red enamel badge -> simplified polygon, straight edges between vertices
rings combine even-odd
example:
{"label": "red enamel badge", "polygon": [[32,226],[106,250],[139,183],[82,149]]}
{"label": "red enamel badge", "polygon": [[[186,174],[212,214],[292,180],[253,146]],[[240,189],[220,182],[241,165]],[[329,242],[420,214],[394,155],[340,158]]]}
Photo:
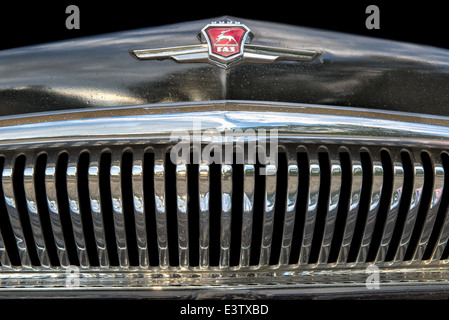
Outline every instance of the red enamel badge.
{"label": "red enamel badge", "polygon": [[211,27],[206,30],[210,42],[211,48],[211,52],[224,57],[228,57],[235,54],[239,54],[242,50],[242,41],[247,32],[247,30],[242,27]]}
{"label": "red enamel badge", "polygon": [[227,66],[242,58],[244,53],[244,46],[250,34],[250,30],[245,25],[234,22],[214,22],[204,27],[202,31],[203,35],[203,39],[207,40],[209,51],[209,58],[219,64]]}

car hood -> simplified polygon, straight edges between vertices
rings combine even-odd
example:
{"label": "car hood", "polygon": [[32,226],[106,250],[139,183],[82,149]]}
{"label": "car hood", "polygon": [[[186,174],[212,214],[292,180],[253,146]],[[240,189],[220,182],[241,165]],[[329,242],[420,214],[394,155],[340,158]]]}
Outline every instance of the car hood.
{"label": "car hood", "polygon": [[[0,116],[84,108],[102,108],[161,103],[227,100],[264,101],[330,105],[443,115],[448,115],[449,93],[447,86],[449,79],[449,51],[438,48],[281,24],[225,16],[216,18],[95,36],[7,50],[0,52]],[[250,28],[254,35],[252,44],[294,49],[307,49],[319,51],[319,57],[309,62],[285,61],[268,64],[244,63],[227,70],[205,63],[180,64],[172,60],[156,61],[141,61],[131,57],[130,50],[190,45],[199,43],[197,36],[201,29],[210,22],[219,20],[236,20]]]}

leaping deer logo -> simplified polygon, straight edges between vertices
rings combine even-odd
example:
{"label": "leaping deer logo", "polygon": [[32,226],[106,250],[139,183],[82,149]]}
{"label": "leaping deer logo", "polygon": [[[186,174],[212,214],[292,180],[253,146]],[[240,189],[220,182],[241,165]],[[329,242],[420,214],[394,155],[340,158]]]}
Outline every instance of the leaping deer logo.
{"label": "leaping deer logo", "polygon": [[233,42],[232,44],[238,44],[238,43],[235,38],[231,35],[225,35],[226,33],[230,31],[230,29],[228,29],[223,31],[217,36],[216,41],[214,44],[215,45],[219,42],[223,40],[227,40],[228,41],[224,44],[226,45],[230,44],[232,42]]}

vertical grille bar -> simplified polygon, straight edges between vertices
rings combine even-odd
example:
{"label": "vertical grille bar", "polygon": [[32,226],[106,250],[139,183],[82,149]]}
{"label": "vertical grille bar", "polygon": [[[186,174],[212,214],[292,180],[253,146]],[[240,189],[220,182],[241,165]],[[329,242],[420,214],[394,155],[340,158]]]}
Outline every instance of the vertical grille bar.
{"label": "vertical grille bar", "polygon": [[148,246],[147,239],[146,222],[144,209],[143,164],[144,151],[140,149],[136,149],[133,153],[132,178],[132,183],[133,203],[135,222],[136,234],[138,253],[139,266],[146,269],[149,265]]}
{"label": "vertical grille bar", "polygon": [[99,162],[101,153],[95,150],[90,152],[90,161],[88,169],[88,184],[90,205],[95,239],[100,267],[105,268],[110,266],[107,250],[103,214],[101,208],[100,185],[100,173]]}
{"label": "vertical grille bar", "polygon": [[187,168],[186,164],[181,163],[176,166],[176,186],[177,208],[178,243],[179,257],[179,262],[180,266],[185,268],[189,266],[189,248],[188,207],[188,185]]}
{"label": "vertical grille bar", "polygon": [[231,227],[232,205],[232,172],[233,174],[232,166],[227,164],[222,164],[221,169],[221,203],[222,205],[220,223],[220,260],[219,265],[223,268],[229,266],[230,260]]}
{"label": "vertical grille bar", "polygon": [[265,171],[266,177],[265,175],[266,185],[265,190],[264,213],[263,220],[262,237],[260,258],[259,262],[260,266],[268,266],[270,258],[272,241],[273,237],[274,218],[275,210],[276,191],[277,173],[277,166],[273,165],[266,165]]}
{"label": "vertical grille bar", "polygon": [[363,170],[360,159],[360,155],[358,152],[351,155],[351,164],[352,168],[351,173],[352,174],[351,181],[350,201],[348,214],[347,214],[345,227],[339,254],[337,264],[346,263],[348,258],[350,248],[354,233],[358,214],[360,206],[360,202],[363,179]]}
{"label": "vertical grille bar", "polygon": [[74,237],[81,268],[89,268],[89,262],[84,234],[83,226],[80,209],[80,205],[78,191],[78,159],[79,155],[72,152],[69,155],[66,173],[67,189],[69,205],[69,209],[70,213],[73,230]]}
{"label": "vertical grille bar", "polygon": [[401,161],[400,154],[395,153],[393,162],[393,186],[390,205],[385,224],[381,241],[380,246],[378,250],[376,258],[376,262],[382,262],[385,260],[392,237],[398,215],[400,202],[402,195],[404,180],[404,169]]}
{"label": "vertical grille bar", "polygon": [[57,253],[61,267],[68,267],[70,263],[67,252],[63,232],[58,204],[57,195],[56,180],[56,176],[57,154],[49,153],[47,159],[47,163],[45,171],[45,182],[47,201],[52,229],[56,245]]}
{"label": "vertical grille bar", "polygon": [[372,172],[373,176],[372,181],[372,186],[369,209],[362,239],[357,258],[357,263],[365,262],[368,255],[368,251],[372,238],[375,226],[377,215],[379,208],[383,184],[383,180],[384,174],[382,164],[377,158],[373,160],[373,167]]}
{"label": "vertical grille bar", "polygon": [[[441,230],[438,236],[438,239],[432,253],[431,258],[432,261],[436,261],[440,260],[443,253],[447,245],[449,237],[449,208],[446,208],[445,216],[443,221],[442,224]],[[446,157],[447,160],[447,153],[445,153],[441,155]],[[446,164],[444,164],[446,170],[448,169]],[[446,178],[447,180],[447,175]]]}
{"label": "vertical grille bar", "polygon": [[210,170],[208,165],[203,163],[199,165],[198,172],[199,204],[199,266],[202,268],[207,268],[209,265],[209,253],[210,231],[210,213],[209,209],[210,191]]}
{"label": "vertical grille bar", "polygon": [[241,246],[240,259],[240,267],[248,267],[250,263],[250,254],[252,237],[253,219],[254,198],[255,182],[255,168],[253,164],[249,164],[244,165],[243,192],[244,190],[243,199],[242,226]]}
{"label": "vertical grille bar", "polygon": [[159,264],[161,268],[165,268],[169,266],[169,260],[167,226],[166,198],[165,185],[165,149],[155,149],[154,176],[154,189],[156,217],[156,225],[159,259]]}
{"label": "vertical grille bar", "polygon": [[410,155],[413,166],[414,174],[413,189],[412,193],[408,212],[405,220],[400,242],[394,258],[394,263],[398,263],[402,262],[405,256],[408,246],[410,242],[417,217],[422,195],[424,183],[424,170],[420,157],[411,153]]}
{"label": "vertical grille bar", "polygon": [[289,264],[290,255],[294,229],[296,213],[296,205],[298,192],[299,180],[299,170],[296,158],[296,154],[288,154],[288,162],[289,162],[287,170],[287,190],[285,211],[283,229],[282,241],[279,262],[279,266],[285,266]]}
{"label": "vertical grille bar", "polygon": [[441,163],[441,159],[436,157],[432,157],[434,176],[432,190],[432,195],[430,203],[418,245],[416,247],[412,261],[415,262],[420,261],[426,249],[435,221],[441,201],[441,197],[443,192],[444,182],[444,169]]}
{"label": "vertical grille bar", "polygon": [[337,217],[338,206],[340,197],[340,192],[342,180],[342,171],[340,161],[338,155],[332,152],[330,154],[330,190],[326,220],[324,228],[324,232],[319,256],[318,263],[321,264],[326,264],[328,260],[330,252],[330,248],[336,223]]}
{"label": "vertical grille bar", "polygon": [[120,267],[129,268],[129,260],[126,237],[125,221],[123,207],[123,201],[121,187],[122,176],[121,169],[122,155],[121,151],[112,151],[110,173],[110,182],[114,225],[119,263]]}
{"label": "vertical grille bar", "polygon": [[11,264],[6,248],[1,231],[0,232],[0,262],[1,266],[7,268],[11,268]]}
{"label": "vertical grille bar", "polygon": [[37,252],[41,266],[45,268],[50,268],[50,262],[47,250],[46,249],[43,231],[38,210],[36,198],[34,177],[35,179],[35,168],[36,158],[35,154],[25,154],[26,161],[24,171],[24,188],[27,206],[27,208],[33,235],[36,246]]}
{"label": "vertical grille bar", "polygon": [[311,151],[308,153],[309,159],[309,186],[307,202],[307,211],[305,216],[304,231],[299,259],[299,264],[303,265],[307,264],[309,259],[313,237],[313,235],[316,218],[318,203],[318,198],[320,187],[320,179],[321,173],[320,166],[317,155],[315,151]]}
{"label": "vertical grille bar", "polygon": [[2,174],[2,181],[6,206],[12,229],[15,237],[20,259],[22,266],[27,268],[31,268],[31,261],[28,252],[24,234],[17,207],[14,193],[13,182],[14,165],[16,157],[15,156],[10,159],[9,163],[5,158],[5,163]]}

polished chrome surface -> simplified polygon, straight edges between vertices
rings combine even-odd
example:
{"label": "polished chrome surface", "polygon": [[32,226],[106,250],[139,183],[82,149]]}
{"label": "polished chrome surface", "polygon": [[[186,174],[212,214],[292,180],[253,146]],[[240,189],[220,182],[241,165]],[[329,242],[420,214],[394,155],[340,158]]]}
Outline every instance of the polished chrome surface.
{"label": "polished chrome surface", "polygon": [[188,185],[187,168],[186,164],[180,164],[176,165],[176,192],[177,214],[177,229],[178,241],[179,263],[180,267],[187,268],[189,265],[189,241],[188,218]]}
{"label": "polished chrome surface", "polygon": [[[4,209],[2,213],[11,226],[0,225],[0,287],[7,289],[33,290],[33,276],[41,288],[62,287],[72,267],[79,267],[82,285],[75,290],[152,289],[164,290],[199,287],[213,290],[214,286],[249,290],[254,283],[261,287],[302,288],[314,285],[343,286],[348,283],[359,289],[365,285],[367,266],[378,266],[382,285],[419,285],[432,283],[447,284],[449,222],[445,189],[448,126],[449,119],[438,117],[419,118],[409,114],[376,114],[378,122],[371,121],[365,110],[351,111],[314,106],[276,105],[276,111],[266,110],[263,103],[217,103],[208,105],[169,105],[159,110],[140,108],[117,109],[115,114],[101,110],[77,113],[37,115],[0,120],[0,131]],[[193,132],[192,125],[200,120],[203,129],[218,128],[213,140],[210,134],[201,135],[200,151],[223,138],[223,151],[227,150],[229,141],[246,147],[254,136],[236,135],[231,138],[219,136],[229,129],[278,128],[279,151],[285,155],[285,165],[253,163],[248,155],[243,156],[244,164],[235,164],[225,160],[215,164],[204,161],[194,165],[189,162],[168,163],[170,150],[180,139],[180,132]],[[48,225],[45,229],[42,209],[48,207]],[[107,124],[106,133],[101,134],[97,127]],[[176,128],[176,140],[167,134]],[[11,236],[5,242],[5,233],[8,229]],[[50,247],[55,248],[54,264]],[[149,153],[155,160],[145,160]],[[226,111],[214,111],[218,106]],[[236,196],[242,200],[236,206]]]}
{"label": "polished chrome surface", "polygon": [[221,204],[220,227],[220,261],[219,265],[223,268],[229,267],[230,254],[231,234],[232,205],[232,180],[233,170],[231,165],[227,164],[221,164]]}
{"label": "polished chrome surface", "polygon": [[[160,60],[171,59],[179,63],[209,63],[225,69],[231,67],[227,64],[215,62],[211,62],[208,53],[208,46],[204,44],[192,45],[166,48],[142,49],[131,50],[130,53],[139,60]],[[312,61],[318,57],[320,53],[314,50],[292,49],[265,46],[249,45],[245,45],[245,47],[242,59],[233,63],[232,66],[244,63],[273,63],[277,61],[290,61],[307,62]]]}
{"label": "polished chrome surface", "polygon": [[[85,110],[94,107],[106,109],[134,105],[144,106],[148,104],[224,100],[262,100],[268,103],[276,101],[362,108],[444,115],[448,114],[449,97],[445,91],[449,72],[449,53],[446,49],[348,34],[284,24],[236,17],[223,16],[141,29],[125,31],[7,50],[0,52],[0,116],[27,114],[44,111]],[[203,46],[197,39],[197,33],[210,21],[238,21],[248,26],[255,35],[251,44],[245,44],[246,61],[260,54],[273,60],[281,53],[295,61],[278,59],[273,63],[245,63],[226,70],[207,63],[177,63],[171,60],[139,60],[132,57],[128,51],[137,49]],[[302,56],[307,60],[311,54],[302,48],[321,53],[310,62],[297,62]],[[195,59],[203,59],[205,52],[185,56]],[[258,52],[249,52],[253,45],[258,46]]]}
{"label": "polished chrome surface", "polygon": [[30,258],[25,240],[25,237],[21,222],[17,208],[16,199],[14,194],[13,179],[14,167],[14,163],[15,157],[11,157],[8,162],[5,162],[2,173],[2,180],[4,196],[6,205],[7,211],[18,249],[21,265],[25,268],[31,268],[31,263]]}
{"label": "polished chrome surface", "polygon": [[209,254],[210,232],[210,210],[209,206],[210,198],[210,170],[207,164],[203,163],[199,165],[198,171],[199,193],[199,266],[202,268],[207,268],[209,265]]}
{"label": "polished chrome surface", "polygon": [[40,216],[37,205],[35,187],[34,181],[35,177],[35,164],[37,159],[35,154],[25,154],[26,160],[24,172],[24,187],[27,206],[28,213],[36,247],[40,263],[42,267],[46,268],[50,267],[50,263],[48,253],[46,248],[42,226]]}
{"label": "polished chrome surface", "polygon": [[149,266],[148,246],[147,241],[146,221],[145,212],[143,170],[144,170],[143,165],[144,150],[138,150],[133,151],[132,178],[133,204],[137,244],[139,260],[139,266],[144,268]]}
{"label": "polished chrome surface", "polygon": [[87,253],[86,242],[84,234],[82,219],[81,214],[79,197],[78,192],[78,157],[79,155],[75,153],[72,153],[69,155],[66,173],[66,182],[69,206],[70,215],[73,229],[74,239],[78,254],[79,263],[82,268],[87,268],[90,266],[88,257]]}
{"label": "polished chrome surface", "polygon": [[[301,61],[304,62],[311,61],[318,57],[320,53],[315,50],[305,50],[266,46],[262,45],[248,44],[253,35],[249,29],[244,25],[239,23],[225,22],[213,23],[205,25],[198,37],[201,41],[206,43],[182,46],[148,49],[139,49],[131,50],[130,54],[139,60],[160,60],[171,59],[179,63],[209,63],[224,69],[228,69],[242,63],[273,63],[279,60]],[[215,53],[212,51],[213,44],[207,35],[206,30],[214,27],[230,28],[236,27],[245,29],[245,33],[238,44],[239,48],[239,52],[226,57]]]}
{"label": "polished chrome surface", "polygon": [[299,176],[299,170],[298,165],[296,159],[296,155],[289,154],[289,163],[287,171],[287,191],[285,211],[283,226],[282,244],[281,248],[279,261],[279,265],[284,266],[288,265],[290,256],[292,243],[293,239],[294,225],[296,216],[296,205],[298,193]]}
{"label": "polished chrome surface", "polygon": [[[165,181],[165,153],[163,149],[157,149],[155,152],[154,177],[154,187],[155,207],[156,225],[159,259],[159,264],[161,268],[165,268],[169,266],[168,253],[167,220],[166,202]],[[177,250],[173,248],[172,250]]]}
{"label": "polished chrome surface", "polygon": [[417,217],[420,204],[422,197],[423,188],[424,184],[424,169],[422,164],[420,158],[419,154],[409,153],[412,159],[414,174],[413,185],[413,189],[409,206],[408,212],[402,233],[400,242],[394,261],[396,263],[401,262],[404,258],[410,241]]}
{"label": "polished chrome surface", "polygon": [[320,187],[320,178],[321,172],[320,165],[318,161],[318,157],[315,151],[311,150],[309,154],[309,179],[307,207],[307,211],[305,217],[304,224],[305,224],[303,233],[302,246],[300,251],[299,264],[302,265],[308,264],[312,243],[315,224],[317,213],[318,203],[318,199]]}
{"label": "polished chrome surface", "polygon": [[340,249],[337,262],[339,264],[347,262],[348,257],[350,248],[354,234],[358,213],[360,210],[360,205],[361,193],[363,178],[363,168],[361,164],[360,155],[356,153],[351,153],[351,177],[350,198],[347,216],[346,218],[344,232]]}
{"label": "polished chrome surface", "polygon": [[342,171],[339,159],[337,154],[331,153],[330,168],[330,191],[326,218],[322,243],[318,260],[318,264],[327,264],[330,252],[331,243],[333,238],[334,228],[335,228],[338,208],[340,197],[340,193],[342,189]]}
{"label": "polished chrome surface", "polygon": [[106,239],[104,225],[103,213],[101,209],[100,188],[100,167],[99,163],[100,157],[100,153],[94,151],[90,153],[90,159],[88,171],[88,180],[89,198],[94,232],[100,267],[109,267],[109,258],[106,245]]}
{"label": "polished chrome surface", "polygon": [[253,164],[244,165],[243,180],[243,202],[242,225],[241,241],[240,262],[240,267],[248,267],[250,263],[250,258],[251,246],[254,206],[255,175],[255,168]]}

